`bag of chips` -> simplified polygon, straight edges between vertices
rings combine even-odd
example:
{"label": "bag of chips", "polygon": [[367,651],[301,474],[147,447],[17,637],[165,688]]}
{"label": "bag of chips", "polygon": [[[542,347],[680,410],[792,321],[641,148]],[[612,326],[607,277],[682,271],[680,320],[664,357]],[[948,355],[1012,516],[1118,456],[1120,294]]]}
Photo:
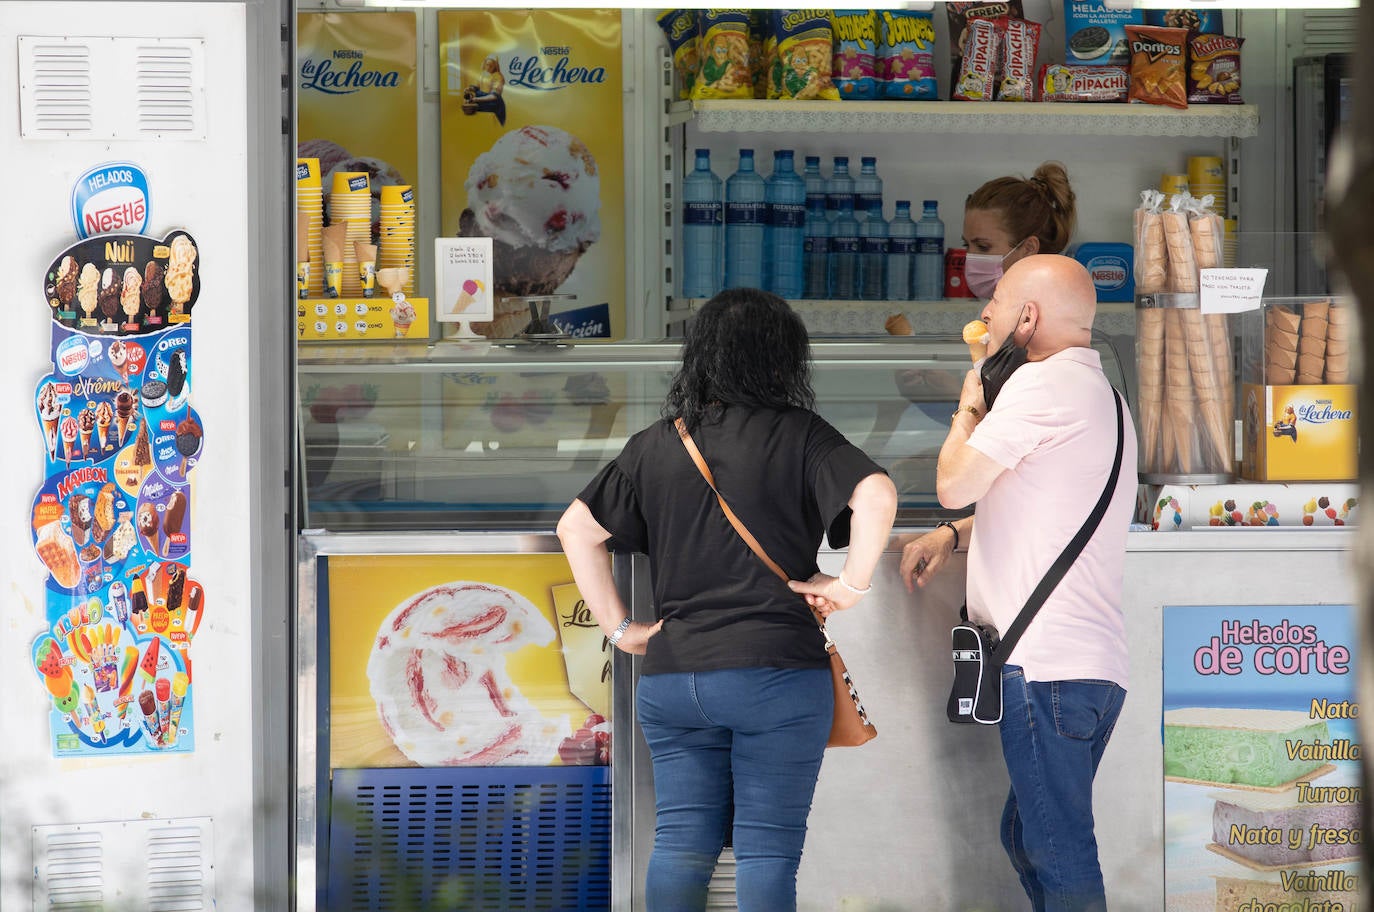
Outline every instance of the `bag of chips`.
{"label": "bag of chips", "polygon": [[1125,29],[1131,52],[1129,99],[1132,101],[1187,109],[1188,103],[1184,64],[1187,44],[1187,29],[1127,25]]}
{"label": "bag of chips", "polygon": [[1190,39],[1190,61],[1187,82],[1189,103],[1241,104],[1241,49],[1244,39],[1216,34],[1197,34]]}
{"label": "bag of chips", "polygon": [[1007,19],[977,19],[969,20],[966,31],[966,43],[957,80],[951,94],[952,100],[979,101],[993,101],[1000,47],[1006,29]]}
{"label": "bag of chips", "polygon": [[702,11],[699,22],[701,34],[699,74],[691,89],[691,97],[695,100],[710,99],[753,98],[753,92],[749,56],[749,13],[744,9],[709,9]]}
{"label": "bag of chips", "polygon": [[998,101],[1033,101],[1035,88],[1035,62],[1038,51],[1041,29],[1041,24],[1021,19],[1008,19],[1000,56],[1001,63],[996,96]]}
{"label": "bag of chips", "polygon": [[1002,17],[1024,18],[1022,0],[956,0],[949,0],[945,4],[949,25],[951,68],[951,86],[957,85],[960,73],[962,58],[967,42],[967,28],[969,20],[980,19],[993,19]]}
{"label": "bag of chips", "polygon": [[833,55],[831,27],[828,10],[779,10],[772,12],[772,31],[777,40],[777,53],[768,83],[768,98],[773,99],[814,100],[839,100],[840,96],[832,81],[831,70]]}
{"label": "bag of chips", "polygon": [[843,100],[871,100],[879,97],[879,86],[877,76],[877,20],[874,10],[837,9],[832,11],[831,24],[834,37],[833,81]]}
{"label": "bag of chips", "polygon": [[748,12],[750,17],[749,36],[749,59],[753,97],[757,99],[767,99],[769,73],[775,49],[775,38],[770,32],[768,11],[753,9]]}
{"label": "bag of chips", "polygon": [[1107,66],[1090,67],[1061,64],[1046,64],[1041,67],[1039,77],[1039,100],[1047,102],[1124,102],[1128,101],[1129,75],[1125,67]]}
{"label": "bag of chips", "polygon": [[879,14],[878,59],[877,69],[883,97],[912,100],[938,100],[938,88],[934,66],[934,52],[935,34],[932,15],[928,12],[895,10],[884,10]]}
{"label": "bag of chips", "polygon": [[697,26],[697,14],[693,9],[666,10],[658,15],[657,22],[664,31],[672,57],[679,99],[691,98],[691,90],[696,78],[699,65],[699,38]]}

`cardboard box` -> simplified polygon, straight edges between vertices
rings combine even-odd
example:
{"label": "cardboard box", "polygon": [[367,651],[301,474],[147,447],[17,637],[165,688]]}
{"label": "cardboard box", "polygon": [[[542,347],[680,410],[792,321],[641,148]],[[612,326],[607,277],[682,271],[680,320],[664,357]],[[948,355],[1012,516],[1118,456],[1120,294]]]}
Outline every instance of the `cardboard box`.
{"label": "cardboard box", "polygon": [[1357,526],[1359,517],[1358,485],[1351,483],[1323,483],[1304,482],[1295,484],[1243,483],[1216,485],[1164,485],[1146,506],[1145,518],[1156,532],[1216,528],[1302,528],[1318,530]]}
{"label": "cardboard box", "polygon": [[1241,408],[1243,424],[1242,477],[1258,481],[1348,481],[1357,478],[1358,436],[1356,386],[1351,384],[1291,385],[1268,385],[1248,383],[1242,385]]}
{"label": "cardboard box", "polygon": [[1142,13],[1128,5],[1109,3],[1104,0],[1065,0],[1066,62],[1073,65],[1111,65],[1128,66],[1130,61],[1129,44],[1126,39],[1125,26],[1142,24]]}

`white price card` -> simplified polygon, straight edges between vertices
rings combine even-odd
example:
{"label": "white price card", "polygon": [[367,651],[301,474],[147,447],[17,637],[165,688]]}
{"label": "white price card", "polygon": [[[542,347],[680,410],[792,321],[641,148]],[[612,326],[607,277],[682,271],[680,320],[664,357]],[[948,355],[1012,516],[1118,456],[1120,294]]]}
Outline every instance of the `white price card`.
{"label": "white price card", "polygon": [[1200,270],[1200,308],[1202,313],[1237,313],[1259,309],[1267,275],[1267,268],[1209,268]]}
{"label": "white price card", "polygon": [[435,239],[436,255],[436,284],[435,315],[440,322],[490,321],[494,313],[494,300],[491,293],[493,270],[491,238],[442,238]]}

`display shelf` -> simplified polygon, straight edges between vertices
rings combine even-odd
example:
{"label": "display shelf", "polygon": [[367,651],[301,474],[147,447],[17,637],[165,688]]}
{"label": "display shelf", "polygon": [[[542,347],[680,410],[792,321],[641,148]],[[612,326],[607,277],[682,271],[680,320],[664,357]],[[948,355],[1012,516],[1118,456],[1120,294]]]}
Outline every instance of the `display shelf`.
{"label": "display shelf", "polygon": [[1141,104],[916,102],[896,101],[848,102],[754,100],[707,100],[675,103],[669,106],[670,123],[694,118],[698,129],[704,132],[803,132],[807,133],[994,134],[1252,138],[1258,133],[1259,111],[1256,105],[1194,106],[1184,110]]}

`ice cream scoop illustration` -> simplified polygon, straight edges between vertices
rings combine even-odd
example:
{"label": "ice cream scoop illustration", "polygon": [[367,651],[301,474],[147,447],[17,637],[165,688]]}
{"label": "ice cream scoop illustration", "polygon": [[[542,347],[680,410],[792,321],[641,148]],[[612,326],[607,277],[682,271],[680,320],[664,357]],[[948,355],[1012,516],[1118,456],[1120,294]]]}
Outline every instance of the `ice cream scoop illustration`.
{"label": "ice cream scoop illustration", "polygon": [[183,478],[186,474],[188,461],[198,453],[202,444],[203,432],[199,423],[191,414],[188,408],[186,417],[176,425],[176,443],[177,449],[181,456],[180,470]]}

